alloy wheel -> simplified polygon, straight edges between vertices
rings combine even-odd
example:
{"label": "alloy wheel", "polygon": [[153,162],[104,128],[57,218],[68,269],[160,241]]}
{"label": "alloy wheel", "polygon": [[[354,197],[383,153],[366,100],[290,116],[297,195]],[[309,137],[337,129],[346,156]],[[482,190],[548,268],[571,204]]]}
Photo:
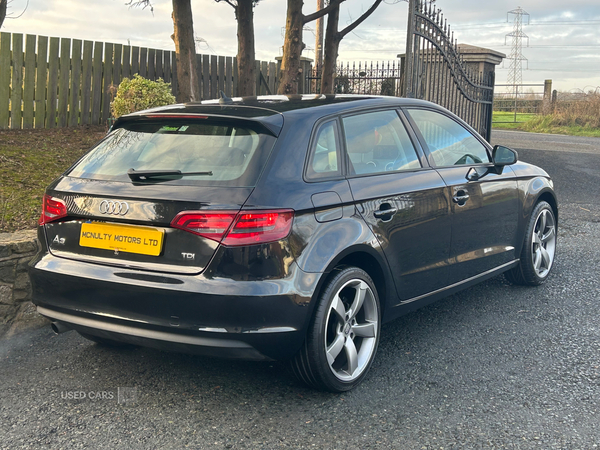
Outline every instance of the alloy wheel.
{"label": "alloy wheel", "polygon": [[554,216],[549,209],[542,209],[537,217],[532,236],[531,247],[533,267],[538,277],[544,278],[548,275],[553,263],[556,245],[556,229]]}
{"label": "alloy wheel", "polygon": [[330,305],[326,320],[325,345],[327,362],[332,372],[339,380],[347,382],[357,379],[369,365],[377,345],[378,321],[378,308],[374,293],[365,281],[358,279],[352,279],[344,284],[336,293]]}

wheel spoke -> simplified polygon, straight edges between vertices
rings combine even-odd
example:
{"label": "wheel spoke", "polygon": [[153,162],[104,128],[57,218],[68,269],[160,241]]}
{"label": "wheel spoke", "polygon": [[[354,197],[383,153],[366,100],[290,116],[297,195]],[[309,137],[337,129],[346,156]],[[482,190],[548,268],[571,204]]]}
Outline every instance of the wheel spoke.
{"label": "wheel spoke", "polygon": [[540,238],[541,233],[535,232],[533,234],[533,243],[538,245],[540,246],[542,245],[542,241],[541,236]]}
{"label": "wheel spoke", "polygon": [[355,317],[362,307],[368,287],[365,283],[361,281],[359,286],[356,290],[355,298],[349,310],[349,318],[352,319]]}
{"label": "wheel spoke", "polygon": [[540,247],[540,260],[543,260],[545,269],[546,268],[549,268],[551,264],[551,260],[550,256],[548,252],[544,247]]}
{"label": "wheel spoke", "polygon": [[352,329],[356,336],[368,338],[374,338],[376,330],[376,324],[368,322],[368,323],[353,325]]}
{"label": "wheel spoke", "polygon": [[340,353],[344,347],[344,336],[340,333],[331,345],[327,347],[326,353],[327,359],[329,364],[332,365],[337,357]]}
{"label": "wheel spoke", "polygon": [[539,225],[540,223],[539,229],[539,233],[542,234],[543,234],[546,227],[546,218],[547,212],[545,209],[540,216],[539,219]]}
{"label": "wheel spoke", "polygon": [[553,227],[544,235],[542,235],[541,240],[541,241],[545,243],[549,241],[554,238],[555,232],[555,228]]}
{"label": "wheel spoke", "polygon": [[541,253],[539,249],[543,247],[539,247],[534,253],[534,259],[533,266],[534,264],[534,269],[539,273],[541,265],[542,257],[541,258]]}
{"label": "wheel spoke", "polygon": [[344,345],[344,349],[347,357],[347,362],[348,366],[347,373],[351,376],[356,370],[358,366],[358,355],[356,347],[352,339],[347,339]]}
{"label": "wheel spoke", "polygon": [[331,305],[331,309],[335,312],[338,317],[339,321],[343,324],[345,322],[346,318],[346,311],[344,306],[343,303],[339,297],[339,295],[336,295]]}

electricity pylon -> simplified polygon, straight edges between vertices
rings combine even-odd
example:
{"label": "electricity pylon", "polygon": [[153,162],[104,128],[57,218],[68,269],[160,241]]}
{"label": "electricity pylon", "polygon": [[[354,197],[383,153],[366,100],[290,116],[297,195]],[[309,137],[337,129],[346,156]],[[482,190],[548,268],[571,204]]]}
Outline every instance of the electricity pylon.
{"label": "electricity pylon", "polygon": [[509,72],[507,80],[507,93],[513,94],[515,98],[515,114],[516,112],[516,104],[519,88],[522,83],[522,62],[528,59],[522,54],[523,40],[527,39],[527,47],[529,44],[529,37],[523,31],[523,19],[525,15],[529,25],[529,14],[519,6],[518,8],[507,13],[507,23],[511,15],[514,16],[514,24],[513,31],[505,36],[505,45],[508,38],[512,36],[512,47],[510,57],[510,61]]}

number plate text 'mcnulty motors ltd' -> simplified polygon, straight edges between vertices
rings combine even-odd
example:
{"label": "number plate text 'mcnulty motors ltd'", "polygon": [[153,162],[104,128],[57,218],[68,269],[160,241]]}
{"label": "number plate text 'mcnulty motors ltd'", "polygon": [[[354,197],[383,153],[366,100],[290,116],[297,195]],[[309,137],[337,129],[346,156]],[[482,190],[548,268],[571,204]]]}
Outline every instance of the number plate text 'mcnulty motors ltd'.
{"label": "number plate text 'mcnulty motors ltd'", "polygon": [[164,231],[155,228],[92,222],[92,223],[82,223],[79,245],[81,246],[120,251],[132,253],[156,256],[160,254],[162,247]]}

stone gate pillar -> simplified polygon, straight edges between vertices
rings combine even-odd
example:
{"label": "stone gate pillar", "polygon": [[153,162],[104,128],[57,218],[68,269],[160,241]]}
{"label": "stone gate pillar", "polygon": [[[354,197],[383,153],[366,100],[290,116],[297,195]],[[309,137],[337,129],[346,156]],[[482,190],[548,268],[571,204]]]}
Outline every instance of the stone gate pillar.
{"label": "stone gate pillar", "polygon": [[458,46],[460,54],[462,55],[467,67],[477,73],[482,73],[484,77],[491,74],[495,74],[495,67],[500,64],[506,55],[500,52],[491,49],[465,44],[459,44]]}

